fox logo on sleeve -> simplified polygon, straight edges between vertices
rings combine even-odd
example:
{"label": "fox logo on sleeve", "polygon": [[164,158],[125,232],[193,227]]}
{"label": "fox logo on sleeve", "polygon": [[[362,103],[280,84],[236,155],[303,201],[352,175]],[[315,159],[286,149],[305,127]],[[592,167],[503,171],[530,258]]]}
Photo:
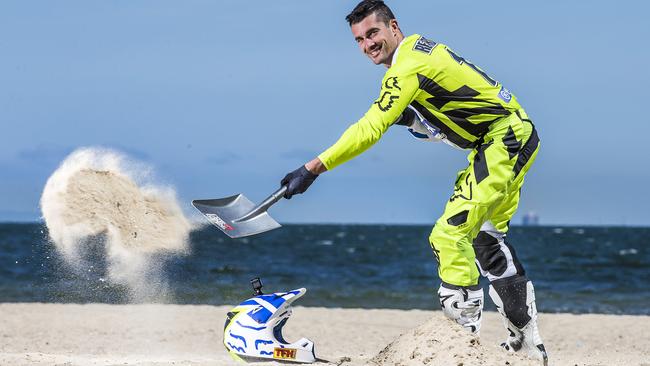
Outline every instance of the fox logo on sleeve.
{"label": "fox logo on sleeve", "polygon": [[391,109],[395,101],[399,98],[399,94],[397,94],[401,89],[399,85],[397,77],[390,77],[385,80],[382,89],[381,96],[374,102],[382,112],[386,112]]}

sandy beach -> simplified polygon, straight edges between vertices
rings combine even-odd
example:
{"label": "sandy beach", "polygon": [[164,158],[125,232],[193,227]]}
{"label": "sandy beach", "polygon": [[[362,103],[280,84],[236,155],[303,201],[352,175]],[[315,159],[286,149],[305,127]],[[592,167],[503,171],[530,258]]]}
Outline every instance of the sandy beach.
{"label": "sandy beach", "polygon": [[[222,329],[228,306],[170,305],[43,304],[39,303],[22,304],[0,303],[0,365],[235,365],[222,345]],[[315,341],[317,355],[322,365],[539,365],[534,361],[504,353],[496,346],[505,333],[497,313],[486,312],[479,342],[446,320],[440,312],[416,310],[387,310],[337,309],[296,307],[293,315],[283,332],[289,342],[303,336]],[[550,355],[550,365],[650,365],[650,316],[540,314],[540,328]],[[278,365],[276,361],[257,364]]]}

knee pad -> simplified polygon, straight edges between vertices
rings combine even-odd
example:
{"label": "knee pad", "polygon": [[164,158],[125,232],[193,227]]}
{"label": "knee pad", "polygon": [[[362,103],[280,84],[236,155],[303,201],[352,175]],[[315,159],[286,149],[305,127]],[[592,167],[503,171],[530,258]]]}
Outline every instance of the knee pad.
{"label": "knee pad", "polygon": [[480,286],[463,287],[447,284],[443,282],[438,290],[438,294],[442,310],[444,315],[460,324],[474,334],[478,334],[480,330],[484,297],[483,290]]}
{"label": "knee pad", "polygon": [[488,220],[482,225],[481,230],[473,241],[473,247],[476,257],[476,263],[482,275],[488,278],[491,282],[497,280],[517,275],[525,276],[525,272],[515,253],[514,249],[506,240],[506,234],[498,231],[494,227]]}

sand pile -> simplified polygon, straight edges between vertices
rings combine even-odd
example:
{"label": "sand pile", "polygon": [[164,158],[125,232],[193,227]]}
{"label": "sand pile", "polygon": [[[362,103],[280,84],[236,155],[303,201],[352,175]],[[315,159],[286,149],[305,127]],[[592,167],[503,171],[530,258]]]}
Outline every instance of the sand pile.
{"label": "sand pile", "polygon": [[525,365],[541,365],[540,361],[531,360],[520,355],[509,354],[500,349],[496,344],[482,344],[480,338],[474,336],[458,325],[445,317],[440,313],[436,313],[425,323],[401,335],[382,350],[379,354],[369,361],[369,365],[394,366],[416,366],[428,365],[435,366],[439,365],[452,366],[474,366],[483,365],[487,366],[506,365],[514,366]]}
{"label": "sand pile", "polygon": [[84,148],[76,151],[66,158],[48,180],[41,197],[41,209],[51,240],[70,265],[78,267],[84,263],[84,247],[99,241],[104,245],[107,264],[107,278],[109,282],[128,286],[133,301],[155,300],[159,297],[164,297],[165,286],[158,274],[161,255],[187,253],[189,234],[192,227],[177,203],[174,190],[151,183],[151,169],[143,164],[135,162],[116,152],[104,149]]}

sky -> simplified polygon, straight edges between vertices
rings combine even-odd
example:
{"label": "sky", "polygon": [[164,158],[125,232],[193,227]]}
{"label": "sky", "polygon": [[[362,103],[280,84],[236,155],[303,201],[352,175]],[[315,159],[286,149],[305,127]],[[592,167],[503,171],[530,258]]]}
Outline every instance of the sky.
{"label": "sky", "polygon": [[[191,199],[214,198],[243,193],[257,203],[278,188],[280,179],[330,146],[350,124],[359,119],[377,97],[384,68],[374,65],[358,50],[344,17],[358,1],[89,1],[0,1],[0,221],[39,221],[38,202],[47,179],[67,155],[79,147],[98,146],[111,148],[152,166],[161,184],[174,186],[184,209],[191,213]],[[447,45],[483,69],[514,93],[536,124],[542,143],[538,159],[526,178],[519,209],[512,222],[518,224],[525,212],[535,212],[545,225],[650,225],[649,199],[644,190],[650,183],[648,141],[650,126],[646,105],[650,83],[649,2],[640,1],[463,1],[388,1],[406,35],[417,33]],[[359,157],[319,177],[306,194],[277,203],[270,211],[279,222],[433,224],[452,192],[456,171],[466,168],[466,151],[415,140],[399,126],[391,128],[378,144]]]}

